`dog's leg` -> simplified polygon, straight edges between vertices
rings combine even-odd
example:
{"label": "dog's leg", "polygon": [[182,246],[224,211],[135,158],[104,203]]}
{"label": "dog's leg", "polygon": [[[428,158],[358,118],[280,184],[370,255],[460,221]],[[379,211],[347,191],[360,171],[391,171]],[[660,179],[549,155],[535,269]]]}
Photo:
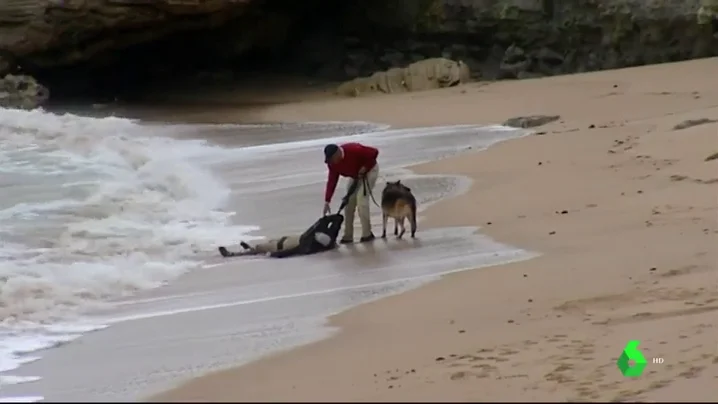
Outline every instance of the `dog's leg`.
{"label": "dog's leg", "polygon": [[382,212],[383,228],[382,234],[381,238],[386,238],[386,230],[388,219],[388,217],[386,213]]}
{"label": "dog's leg", "polygon": [[395,236],[398,235],[398,220],[395,216],[394,221],[394,225],[395,223],[394,230],[394,234]]}
{"label": "dog's leg", "polygon": [[401,239],[403,236],[406,230],[405,225],[405,219],[406,218],[402,217],[399,223],[401,230],[397,236],[398,239]]}
{"label": "dog's leg", "polygon": [[410,220],[411,230],[411,237],[414,238],[415,238],[416,233],[417,229],[417,222],[416,213],[414,210],[411,214]]}

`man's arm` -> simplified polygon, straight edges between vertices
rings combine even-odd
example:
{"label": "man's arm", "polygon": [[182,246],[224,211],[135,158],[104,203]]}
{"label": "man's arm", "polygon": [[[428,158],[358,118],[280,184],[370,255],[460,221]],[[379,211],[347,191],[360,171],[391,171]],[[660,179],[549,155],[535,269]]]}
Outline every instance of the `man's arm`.
{"label": "man's arm", "polygon": [[339,178],[339,173],[335,171],[330,167],[328,169],[328,176],[325,189],[325,202],[330,203],[336,188]]}

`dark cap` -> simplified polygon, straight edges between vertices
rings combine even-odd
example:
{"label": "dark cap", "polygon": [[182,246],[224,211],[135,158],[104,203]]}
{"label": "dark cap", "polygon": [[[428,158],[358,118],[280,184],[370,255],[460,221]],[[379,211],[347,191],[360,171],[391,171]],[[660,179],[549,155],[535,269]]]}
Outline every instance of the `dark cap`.
{"label": "dark cap", "polygon": [[336,154],[339,149],[339,146],[335,144],[327,144],[324,149],[325,163],[329,163],[330,160],[333,155]]}

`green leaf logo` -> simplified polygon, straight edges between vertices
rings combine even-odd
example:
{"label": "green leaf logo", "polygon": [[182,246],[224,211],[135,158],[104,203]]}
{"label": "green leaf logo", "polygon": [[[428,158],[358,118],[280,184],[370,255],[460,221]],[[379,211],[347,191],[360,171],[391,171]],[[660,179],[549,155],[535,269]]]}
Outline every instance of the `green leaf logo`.
{"label": "green leaf logo", "polygon": [[[638,340],[631,340],[626,345],[616,364],[624,377],[637,377],[642,374],[647,364],[647,362],[642,352],[638,348],[640,341]],[[635,363],[630,364],[630,360]]]}

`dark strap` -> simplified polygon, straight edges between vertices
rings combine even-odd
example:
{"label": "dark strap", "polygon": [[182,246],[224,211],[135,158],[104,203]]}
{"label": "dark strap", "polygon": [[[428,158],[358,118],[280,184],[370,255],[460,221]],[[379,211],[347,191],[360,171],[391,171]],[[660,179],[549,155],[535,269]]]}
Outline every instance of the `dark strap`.
{"label": "dark strap", "polygon": [[280,238],[277,243],[277,249],[279,250],[283,250],[284,248],[284,244],[288,237],[289,236],[284,236]]}
{"label": "dark strap", "polygon": [[369,187],[368,179],[365,177],[363,177],[364,190],[364,194],[366,197],[368,191],[370,197],[374,204],[381,209],[381,207],[376,201],[374,197],[373,193]]}
{"label": "dark strap", "polygon": [[356,178],[352,179],[352,182],[349,187],[346,194],[342,200],[342,201],[338,210],[337,211],[338,213],[342,211],[346,206],[348,204],[349,200],[353,195],[356,191],[359,184],[360,178]]}

